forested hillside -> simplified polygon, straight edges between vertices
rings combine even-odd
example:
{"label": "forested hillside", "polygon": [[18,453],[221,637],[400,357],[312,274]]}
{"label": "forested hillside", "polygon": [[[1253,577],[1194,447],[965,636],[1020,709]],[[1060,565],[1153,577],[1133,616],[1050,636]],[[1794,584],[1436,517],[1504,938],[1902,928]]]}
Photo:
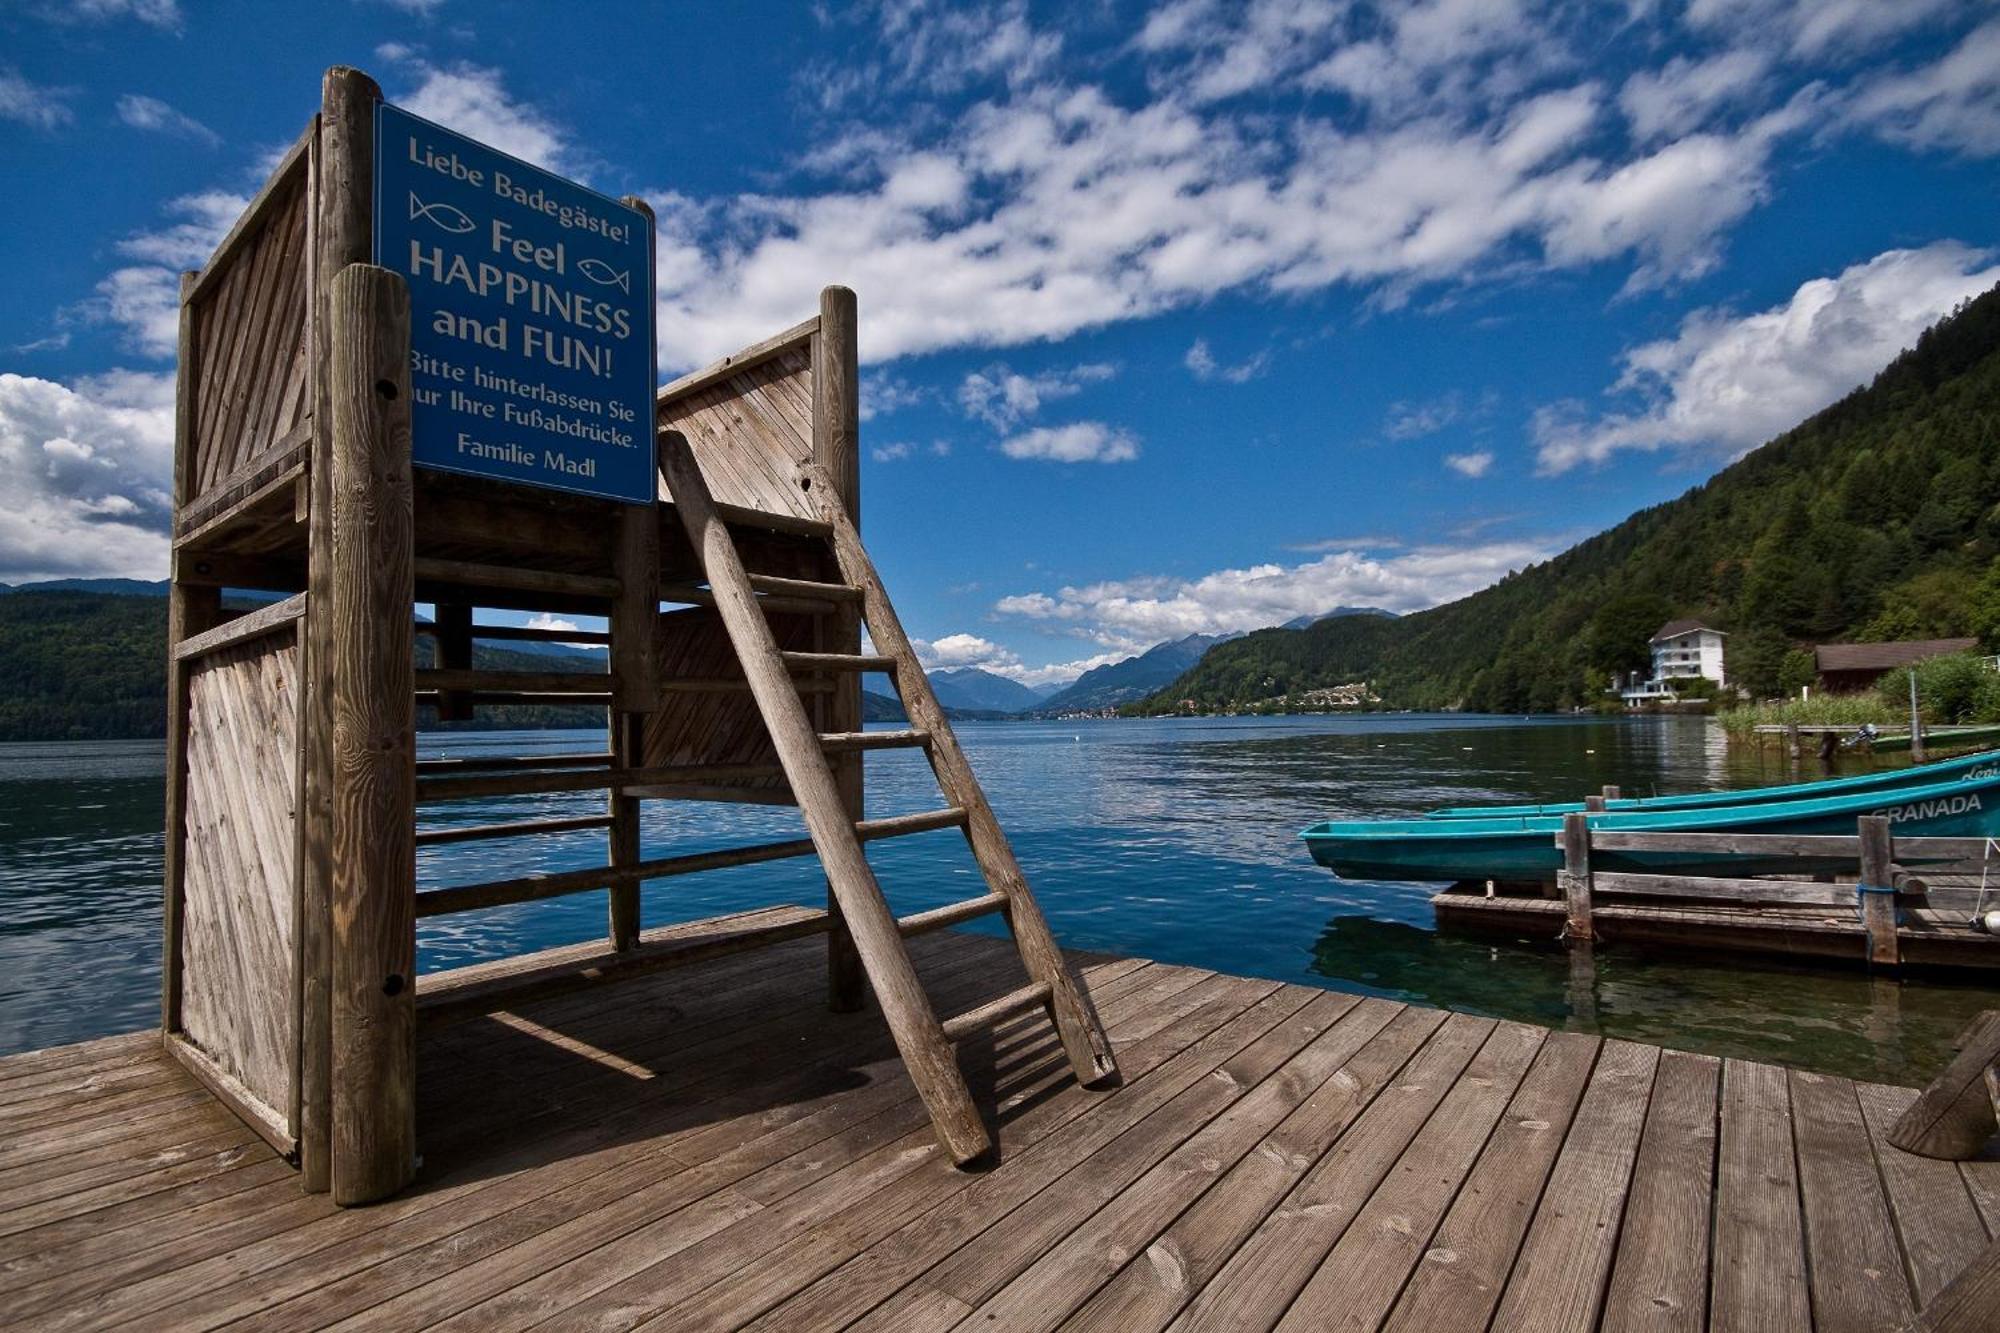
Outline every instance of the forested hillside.
{"label": "forested hillside", "polygon": [[[0,742],[162,737],[165,733],[165,649],[167,602],[164,596],[28,588],[0,595]],[[564,726],[604,726],[603,709],[532,706],[482,710],[474,722],[445,724],[447,730]],[[475,665],[492,669],[547,670],[593,669],[587,656],[511,651],[476,645]],[[432,641],[420,635],[417,642],[419,665],[428,665]],[[419,709],[419,727],[436,727],[431,709]]]}
{"label": "forested hillside", "polygon": [[1396,620],[1337,618],[1300,630],[1265,630],[1210,650],[1197,666],[1134,710],[1167,712],[1190,698],[1205,708],[1225,707],[1365,679],[1388,706],[1510,712],[1555,710],[1601,701],[1611,672],[1645,666],[1647,636],[1672,616],[1699,616],[1729,633],[1730,676],[1757,695],[1775,694],[1798,661],[1793,650],[1817,642],[2000,634],[2000,288],[1964,305],[1862,388],[1681,496],[1460,601]]}

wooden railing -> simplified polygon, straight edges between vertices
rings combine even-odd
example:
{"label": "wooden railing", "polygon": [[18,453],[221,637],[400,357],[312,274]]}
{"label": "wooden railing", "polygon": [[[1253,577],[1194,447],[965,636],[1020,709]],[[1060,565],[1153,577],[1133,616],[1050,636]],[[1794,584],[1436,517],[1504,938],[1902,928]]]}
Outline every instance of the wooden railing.
{"label": "wooden railing", "polygon": [[[1898,898],[1914,901],[1922,895],[1897,873],[1896,856],[1924,862],[1970,861],[1984,857],[1990,843],[1983,838],[1895,837],[1885,816],[1860,816],[1855,836],[1618,831],[1593,828],[1586,812],[1566,814],[1562,830],[1554,836],[1565,858],[1557,883],[1566,905],[1564,939],[1584,944],[1596,939],[1595,903],[1598,896],[1651,898],[1712,905],[1816,906],[1858,908],[1867,939],[1867,958],[1873,964],[1893,966],[1901,962],[1897,926]],[[1858,869],[1858,883],[1845,884],[1799,879],[1609,871],[1593,868],[1593,852],[1642,852],[1800,858],[1818,866],[1829,861],[1851,862]]]}

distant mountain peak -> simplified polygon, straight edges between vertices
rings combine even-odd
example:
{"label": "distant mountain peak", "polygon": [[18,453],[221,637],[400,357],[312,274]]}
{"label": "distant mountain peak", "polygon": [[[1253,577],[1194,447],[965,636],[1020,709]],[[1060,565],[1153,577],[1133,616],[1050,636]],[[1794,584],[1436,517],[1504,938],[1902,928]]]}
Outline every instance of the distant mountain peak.
{"label": "distant mountain peak", "polygon": [[1325,620],[1359,616],[1367,616],[1398,619],[1398,613],[1379,608],[1339,606],[1326,612],[1299,616],[1283,623],[1279,628],[1291,630],[1301,630]]}

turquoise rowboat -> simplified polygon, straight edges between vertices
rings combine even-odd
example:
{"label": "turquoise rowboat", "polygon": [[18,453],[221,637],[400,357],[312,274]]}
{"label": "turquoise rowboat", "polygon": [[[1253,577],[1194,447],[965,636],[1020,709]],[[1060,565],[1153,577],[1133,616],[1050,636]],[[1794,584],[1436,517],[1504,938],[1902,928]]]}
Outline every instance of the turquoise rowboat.
{"label": "turquoise rowboat", "polygon": [[[1555,839],[1562,826],[1561,814],[1518,817],[1321,822],[1301,832],[1314,860],[1342,877],[1360,880],[1445,881],[1474,880],[1553,881],[1563,861]],[[1857,792],[1808,800],[1674,811],[1608,812],[1588,816],[1594,830],[1641,832],[1721,832],[1796,835],[1853,835],[1858,816],[1886,815],[1898,836],[2000,837],[2000,773],[1983,773],[1901,790]],[[1851,860],[1726,853],[1593,851],[1594,867],[1639,872],[1742,875],[1831,872],[1851,867]]]}
{"label": "turquoise rowboat", "polygon": [[[1847,777],[1755,788],[1637,798],[1617,798],[1606,801],[1606,812],[1669,812],[1797,801],[1866,793],[1885,793],[1945,782],[2000,775],[2000,751],[1990,751],[1930,764]],[[1585,810],[1583,802],[1447,807],[1429,812],[1428,819],[1445,820],[1554,816]]]}

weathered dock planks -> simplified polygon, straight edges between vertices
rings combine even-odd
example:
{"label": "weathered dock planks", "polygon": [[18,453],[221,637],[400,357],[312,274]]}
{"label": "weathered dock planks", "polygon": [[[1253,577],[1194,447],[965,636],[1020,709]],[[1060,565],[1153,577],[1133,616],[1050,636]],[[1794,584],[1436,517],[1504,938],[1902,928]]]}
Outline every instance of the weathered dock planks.
{"label": "weathered dock planks", "polygon": [[[764,951],[621,980],[422,1032],[417,1097],[426,1161],[409,1191],[365,1209],[302,1193],[294,1172],[162,1052],[150,1033],[0,1060],[0,1326],[46,1328],[820,1329],[1773,1329],[1897,1327],[1968,1268],[2000,1231],[2000,1159],[1948,1162],[1904,1155],[1886,1140],[1913,1091],[1130,959],[1078,958],[1078,969],[1119,1049],[1126,1082],[1108,1095],[1079,1089],[1053,1031],[1026,1014],[960,1054],[1001,1150],[992,1170],[958,1172],[940,1147],[877,1015],[825,1011],[820,941],[801,938]],[[944,931],[913,940],[911,957],[941,1003],[970,1008],[1014,987],[1019,965],[1005,941]]]}

